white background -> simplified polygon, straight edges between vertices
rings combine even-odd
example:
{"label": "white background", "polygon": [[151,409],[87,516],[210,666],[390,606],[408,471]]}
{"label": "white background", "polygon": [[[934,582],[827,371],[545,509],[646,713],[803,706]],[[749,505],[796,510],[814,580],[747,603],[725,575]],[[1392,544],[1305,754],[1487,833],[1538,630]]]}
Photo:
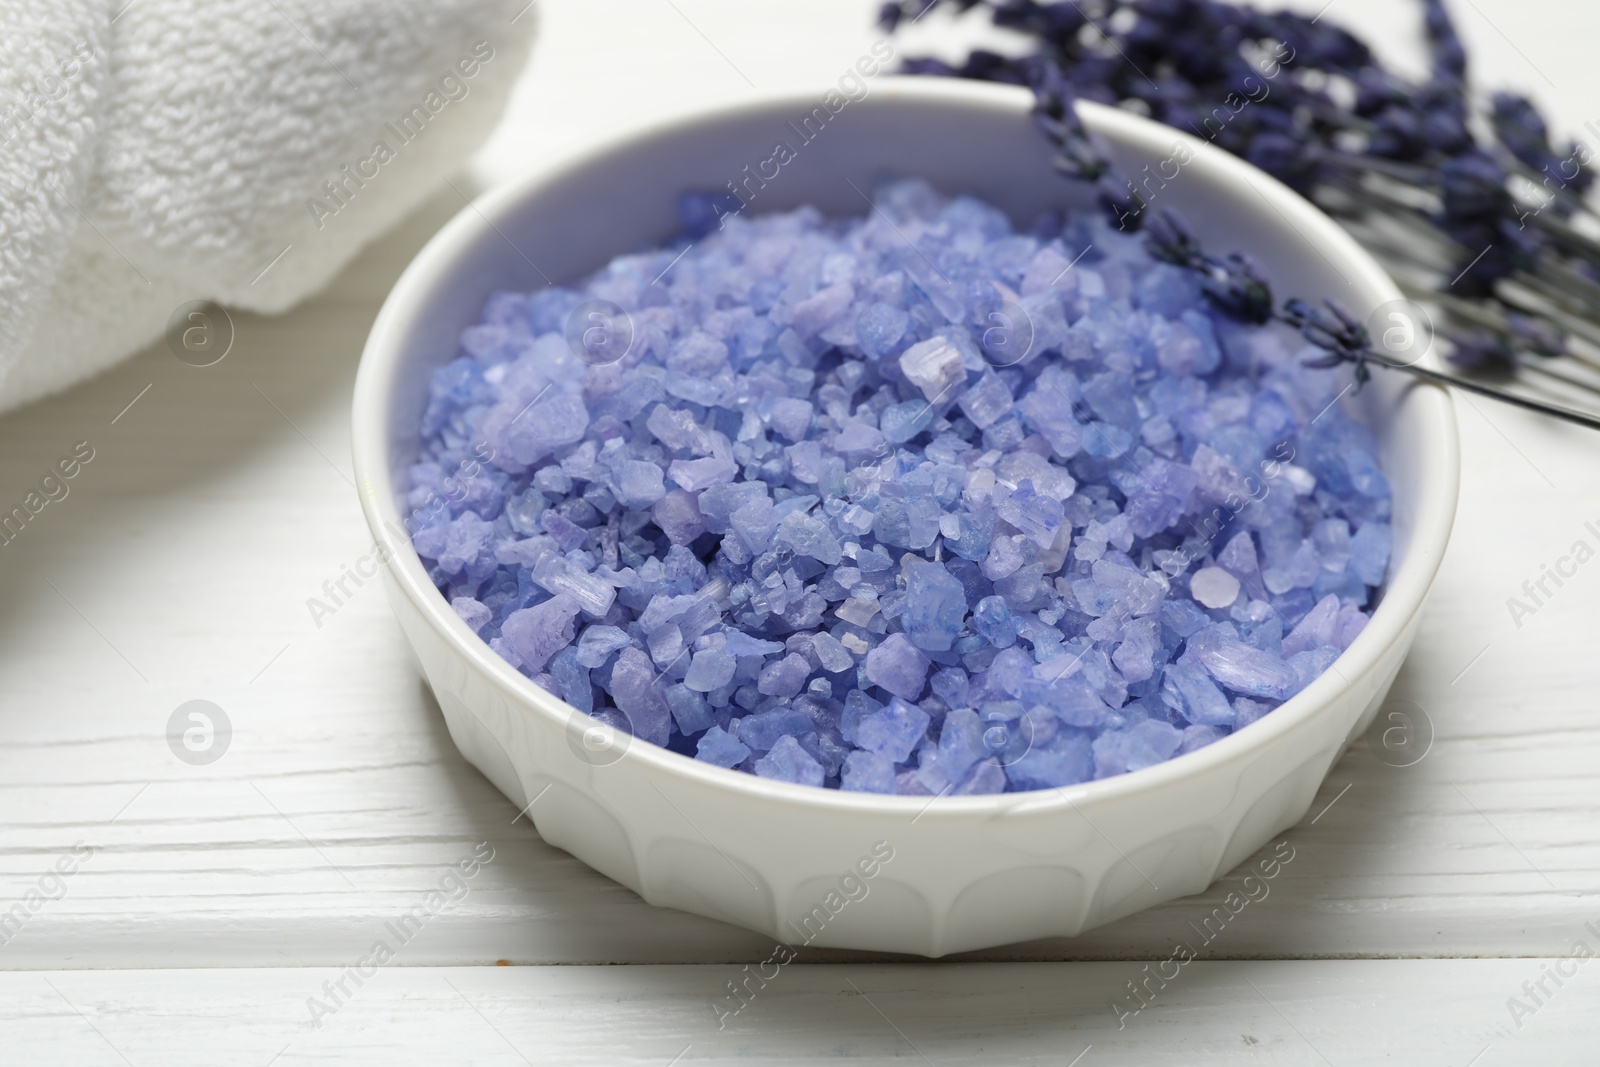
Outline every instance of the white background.
{"label": "white background", "polygon": [[[524,819],[455,753],[375,583],[317,627],[305,602],[371,548],[349,480],[348,405],[358,352],[377,306],[410,256],[463,202],[450,189],[364,255],[321,296],[275,320],[236,315],[237,342],[222,364],[191,369],[159,346],[84,387],[0,420],[0,503],[11,504],[77,441],[90,441],[96,458],[0,558],[0,909],[11,906],[78,840],[97,850],[55,900],[0,950],[0,1059],[6,1063],[251,1064],[314,1062],[635,1063],[852,1058],[942,1063],[1141,1063],[1164,1051],[1200,1063],[1592,1063],[1600,963],[1587,964],[1518,1028],[1506,1002],[1580,939],[1600,951],[1600,810],[1599,563],[1585,568],[1518,629],[1505,602],[1600,519],[1600,438],[1481,400],[1459,402],[1466,473],[1455,537],[1420,637],[1394,692],[1422,707],[1438,735],[1426,759],[1409,769],[1387,768],[1359,744],[1334,768],[1308,818],[1287,835],[1296,857],[1222,937],[1122,1030],[1110,1006],[1146,960],[1162,958],[1229,883],[1076,939],[1027,944],[938,964],[810,952],[719,1033],[709,1002],[771,947],[756,935],[648,905],[539,840]],[[457,183],[468,192],[617,129],[751,90],[831,82],[874,38],[871,0],[549,0],[535,57],[502,127]],[[1600,118],[1599,13],[1566,0],[1453,0],[1483,85],[1511,84],[1540,97],[1563,133]],[[311,1027],[306,1003],[481,840],[496,850],[464,900],[443,912],[322,1028]],[[1335,0],[1325,17],[1358,27],[1387,54],[1415,63],[1422,4],[1404,0]],[[166,745],[167,717],[191,698],[218,703],[235,726],[230,749],[212,766],[187,766]]]}

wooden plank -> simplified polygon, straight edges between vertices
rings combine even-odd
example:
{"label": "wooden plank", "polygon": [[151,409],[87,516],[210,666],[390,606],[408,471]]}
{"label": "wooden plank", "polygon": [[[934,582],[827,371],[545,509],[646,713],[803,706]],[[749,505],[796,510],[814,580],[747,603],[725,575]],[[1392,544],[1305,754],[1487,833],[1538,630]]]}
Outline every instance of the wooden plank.
{"label": "wooden plank", "polygon": [[[737,1015],[728,1014],[726,985],[743,972],[727,967],[383,968],[358,986],[333,969],[13,973],[0,976],[0,1010],[10,1062],[33,1064],[292,1065],[312,1062],[633,1065],[825,1062],[1076,1065],[1178,1061],[1211,1065],[1315,1065],[1386,1062],[1452,1065],[1589,1062],[1600,1027],[1592,1012],[1599,964],[1529,959],[1512,961],[1304,961],[1173,965],[1168,982],[1149,981],[1148,1005],[1130,1015],[1127,982],[1146,979],[1141,966],[1129,963],[769,967]],[[1544,978],[1546,993],[1535,1006],[1522,984]],[[1574,974],[1559,987],[1548,977],[1558,965]],[[331,1005],[338,1004],[314,1023],[308,1002]],[[1512,1016],[1510,997],[1529,1008]]]}

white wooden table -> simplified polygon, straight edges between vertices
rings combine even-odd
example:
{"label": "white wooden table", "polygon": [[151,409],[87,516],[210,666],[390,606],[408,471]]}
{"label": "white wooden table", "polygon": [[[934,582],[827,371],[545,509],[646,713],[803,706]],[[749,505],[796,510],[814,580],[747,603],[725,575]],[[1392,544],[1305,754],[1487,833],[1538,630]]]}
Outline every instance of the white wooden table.
{"label": "white wooden table", "polygon": [[[84,387],[0,420],[0,499],[8,507],[77,441],[89,440],[96,457],[0,558],[0,912],[42,887],[45,899],[0,946],[0,1062],[38,1064],[635,1063],[912,1059],[938,1064],[1139,1062],[1160,1051],[1204,1063],[1594,1063],[1600,964],[1564,964],[1578,943],[1600,952],[1600,709],[1591,695],[1600,676],[1600,565],[1585,568],[1518,628],[1505,602],[1600,519],[1596,437],[1479,400],[1460,404],[1466,474],[1455,538],[1419,641],[1395,691],[1425,709],[1437,739],[1420,764],[1393,769],[1358,744],[1334,769],[1309,817],[1287,835],[1296,854],[1270,890],[1140,1012],[1120,1019],[1112,1004],[1227,888],[1167,905],[1077,939],[1026,944],[938,963],[809,952],[719,1032],[710,1003],[770,947],[757,935],[648,905],[550,846],[454,751],[379,591],[369,585],[318,627],[305,602],[370,548],[349,481],[347,407],[359,349],[376,308],[407,259],[462,202],[448,189],[304,307],[274,320],[238,315],[235,349],[216,367],[192,369],[159,346]],[[543,38],[505,124],[457,185],[479,188],[531,160],[576,148],[610,128],[762,87],[833,80],[872,41],[871,0],[549,0]],[[1600,115],[1600,72],[1590,54],[1600,15],[1562,0],[1456,0],[1455,7],[1482,70],[1543,97],[1568,133]],[[345,972],[477,842],[495,850],[468,890],[359,987]],[[223,757],[200,767],[178,760],[165,740],[169,716],[194,698],[221,706],[235,731]],[[1331,13],[1414,63],[1420,4],[1335,0]],[[308,1002],[342,979],[349,994],[316,1026]],[[58,883],[45,875],[81,841],[76,873]]]}

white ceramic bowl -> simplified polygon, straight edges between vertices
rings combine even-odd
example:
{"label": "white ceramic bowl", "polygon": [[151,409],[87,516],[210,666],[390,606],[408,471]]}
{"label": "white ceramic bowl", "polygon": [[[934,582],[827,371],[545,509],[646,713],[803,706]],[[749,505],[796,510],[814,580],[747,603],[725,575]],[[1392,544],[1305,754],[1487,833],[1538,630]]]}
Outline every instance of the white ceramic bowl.
{"label": "white ceramic bowl", "polygon": [[[1371,720],[1410,646],[1452,524],[1459,475],[1456,430],[1447,394],[1383,372],[1347,404],[1375,429],[1394,493],[1396,542],[1388,585],[1368,627],[1322,678],[1260,721],[1199,751],[1135,773],[1058,790],[936,800],[863,794],[783,784],[701,763],[642,742],[596,747],[595,722],[534,685],[495,655],[447,606],[403,534],[396,487],[415,451],[429,370],[456,356],[458,331],[476,321],[487,293],[577,279],[619,254],[672,236],[679,192],[721,187],[795,136],[785,125],[818,107],[822,93],[765,97],[630,135],[488,193],[439,232],[410,265],[383,306],[365,348],[354,397],[354,456],[367,523],[387,554],[386,587],[461,752],[530,817],[541,836],[654,903],[728,921],[789,943],[938,955],[1053,935],[1070,935],[1205,887],[1303,816],[1330,765]],[[884,171],[925,177],[944,192],[974,192],[1025,222],[1045,207],[1087,204],[1081,188],[1051,175],[1048,149],[1029,118],[1030,94],[1010,87],[918,78],[878,80],[867,99],[851,103],[760,192],[752,211],[814,204],[829,214],[865,213],[862,195]],[[1121,111],[1084,104],[1083,118],[1130,174],[1160,163],[1181,142],[1194,157],[1154,198],[1151,206],[1181,208],[1208,249],[1252,251],[1268,269],[1279,297],[1336,298],[1363,314],[1400,295],[1382,271],[1337,225],[1279,183],[1218,149]]]}

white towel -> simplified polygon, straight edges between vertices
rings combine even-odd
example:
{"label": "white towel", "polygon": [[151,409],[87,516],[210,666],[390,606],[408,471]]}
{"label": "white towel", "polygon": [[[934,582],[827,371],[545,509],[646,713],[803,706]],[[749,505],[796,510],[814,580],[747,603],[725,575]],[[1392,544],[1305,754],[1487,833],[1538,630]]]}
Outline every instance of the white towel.
{"label": "white towel", "polygon": [[486,136],[525,60],[536,15],[525,0],[0,0],[0,411],[60,390],[111,365],[161,337],[174,308],[200,298],[261,313],[282,311],[319,288],[356,252],[435,190]]}

